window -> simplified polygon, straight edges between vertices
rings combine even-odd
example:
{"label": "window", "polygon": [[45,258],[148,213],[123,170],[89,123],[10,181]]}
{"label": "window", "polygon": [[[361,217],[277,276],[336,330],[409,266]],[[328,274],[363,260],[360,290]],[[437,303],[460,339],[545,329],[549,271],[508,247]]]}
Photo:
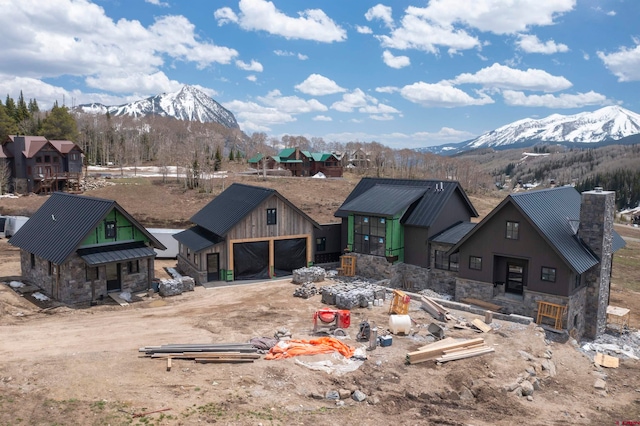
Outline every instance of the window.
{"label": "window", "polygon": [[506,238],[508,239],[512,239],[517,240],[519,237],[519,224],[520,223],[516,222],[507,221],[506,224]]}
{"label": "window", "polygon": [[267,210],[267,225],[276,225],[277,223],[277,210],[274,208],[270,208],[268,209]]}
{"label": "window", "polygon": [[48,261],[48,274],[50,277],[53,273],[53,265],[51,261]]}
{"label": "window", "polygon": [[459,271],[459,254],[460,253],[456,252],[449,257],[449,270],[451,271],[455,271],[455,272]]}
{"label": "window", "polygon": [[128,269],[127,269],[129,274],[139,273],[139,260],[128,261]]}
{"label": "window", "polygon": [[316,250],[317,252],[321,252],[326,250],[326,237],[318,237],[320,238],[316,238]]}
{"label": "window", "polygon": [[556,280],[556,268],[542,267],[541,270],[541,280],[544,281],[555,282]]}
{"label": "window", "polygon": [[30,263],[31,269],[34,269],[36,264],[35,258],[35,254],[31,253],[30,256]]}
{"label": "window", "polygon": [[78,153],[74,152],[73,152],[71,153],[70,154],[70,159],[73,161],[77,161],[79,157],[78,158]]}
{"label": "window", "polygon": [[434,265],[436,269],[440,269],[447,270],[449,269],[449,265],[448,258],[445,251],[437,250],[436,249],[434,255],[435,253]]}
{"label": "window", "polygon": [[481,270],[482,268],[482,258],[480,257],[474,256],[470,256],[469,259],[469,269],[476,270]]}
{"label": "window", "polygon": [[86,274],[86,281],[89,281],[98,280],[99,276],[98,269],[98,267],[94,267],[86,266],[85,270]]}
{"label": "window", "polygon": [[51,161],[51,156],[49,155],[45,155],[44,158],[44,162],[46,163],[50,163]]}
{"label": "window", "polygon": [[577,274],[576,273],[574,280],[574,289],[576,289],[580,287],[581,283],[581,275]]}
{"label": "window", "polygon": [[41,156],[37,156],[35,160],[37,164],[38,163],[42,163],[42,158]]}
{"label": "window", "polygon": [[114,221],[109,221],[105,222],[105,238],[110,239],[115,239],[116,237],[116,222]]}
{"label": "window", "polygon": [[53,163],[59,163],[60,158],[58,156],[54,156],[53,159]]}
{"label": "window", "polygon": [[354,244],[353,248],[354,252],[381,256],[385,256],[386,238],[386,219],[382,217],[378,217],[354,215]]}

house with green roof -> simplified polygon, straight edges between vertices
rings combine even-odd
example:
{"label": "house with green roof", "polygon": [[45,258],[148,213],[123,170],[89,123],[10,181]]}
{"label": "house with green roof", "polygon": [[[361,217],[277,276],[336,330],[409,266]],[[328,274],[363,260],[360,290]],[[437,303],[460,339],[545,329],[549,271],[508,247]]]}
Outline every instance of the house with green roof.
{"label": "house with green roof", "polygon": [[340,159],[334,153],[315,153],[297,148],[288,148],[282,150],[275,156],[266,157],[262,154],[258,154],[249,160],[249,164],[258,169],[265,167],[269,169],[281,168],[290,171],[291,175],[295,177],[307,177],[314,176],[319,173],[323,173],[327,177],[342,177],[343,169]]}

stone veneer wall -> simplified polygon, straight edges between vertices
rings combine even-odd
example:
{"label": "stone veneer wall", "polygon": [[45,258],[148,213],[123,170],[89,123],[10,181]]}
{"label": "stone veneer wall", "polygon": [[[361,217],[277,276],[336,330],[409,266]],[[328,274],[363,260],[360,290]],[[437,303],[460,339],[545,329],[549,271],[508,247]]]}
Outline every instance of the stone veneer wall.
{"label": "stone veneer wall", "polygon": [[457,278],[455,288],[455,301],[459,301],[466,298],[473,298],[481,300],[490,301],[493,297],[493,283],[479,282],[479,281]]}
{"label": "stone veneer wall", "polygon": [[601,262],[584,273],[583,278],[586,283],[585,321],[584,336],[593,340],[606,331],[606,309],[609,303],[610,281],[613,252],[613,222],[615,211],[615,192],[609,191],[596,190],[582,193],[582,201],[580,213],[580,222],[578,235],[599,258]]}
{"label": "stone veneer wall", "polygon": [[[99,280],[86,281],[86,264],[75,252],[66,263],[59,267],[59,289],[55,288],[55,274],[49,275],[49,264],[47,260],[37,257],[35,268],[31,269],[30,253],[21,250],[22,275],[28,282],[40,288],[46,295],[62,302],[70,304],[90,302],[99,298],[107,296],[106,275],[106,270],[104,266],[98,266]],[[149,286],[149,261],[151,261],[150,269],[153,270],[153,259],[139,259],[139,273],[127,274],[127,262],[121,262],[121,292],[128,292],[133,293],[147,290]]]}
{"label": "stone veneer wall", "polygon": [[[567,316],[566,329],[569,330],[571,336],[577,340],[580,341],[583,336],[585,328],[586,297],[587,287],[582,287],[573,293],[570,297],[567,312]],[[574,319],[577,320],[574,324]]]}
{"label": "stone veneer wall", "polygon": [[177,260],[177,267],[180,272],[184,275],[189,276],[193,278],[197,285],[201,285],[207,282],[207,272],[198,269],[182,255],[178,253]]}

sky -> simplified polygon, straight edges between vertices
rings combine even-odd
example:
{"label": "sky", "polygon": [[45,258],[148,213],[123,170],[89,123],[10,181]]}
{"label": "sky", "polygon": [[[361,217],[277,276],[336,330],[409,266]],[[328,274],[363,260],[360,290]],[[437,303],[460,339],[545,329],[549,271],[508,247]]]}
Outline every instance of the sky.
{"label": "sky", "polygon": [[640,3],[636,0],[397,0],[384,2],[357,0],[0,0],[0,99],[3,103],[8,95],[17,100],[21,90],[26,100],[36,99],[41,109],[50,109],[55,101],[68,106],[94,102],[117,105],[180,89],[184,84],[198,87],[233,113],[244,133],[263,132],[277,138],[288,135],[323,138],[326,142],[375,141],[393,148],[416,148],[468,140],[508,123],[525,118],[542,118],[554,114],[570,115],[615,104],[640,113]]}

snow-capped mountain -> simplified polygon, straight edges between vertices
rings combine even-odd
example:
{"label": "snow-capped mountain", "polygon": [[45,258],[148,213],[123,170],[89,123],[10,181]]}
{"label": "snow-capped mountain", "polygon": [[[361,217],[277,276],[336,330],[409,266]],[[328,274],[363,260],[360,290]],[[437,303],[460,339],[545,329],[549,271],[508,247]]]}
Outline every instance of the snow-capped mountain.
{"label": "snow-capped mountain", "polygon": [[530,142],[559,142],[596,143],[614,140],[618,140],[631,135],[640,133],[640,114],[635,113],[618,106],[608,106],[592,112],[586,112],[567,116],[555,114],[542,119],[523,119],[504,126],[480,136],[466,144],[468,149],[483,147],[499,147]]}
{"label": "snow-capped mountain", "polygon": [[185,85],[179,91],[171,93],[165,93],[130,103],[116,106],[107,106],[97,103],[77,105],[76,109],[88,113],[104,113],[108,112],[113,116],[127,115],[134,117],[140,117],[153,114],[166,117],[171,117],[182,120],[219,123],[229,128],[240,128],[233,114],[205,93],[192,86]]}
{"label": "snow-capped mountain", "polygon": [[640,114],[628,110],[618,106],[608,106],[592,112],[585,112],[567,116],[558,114],[554,114],[542,119],[535,119],[529,118],[516,121],[484,134],[472,140],[417,149],[421,152],[429,152],[444,155],[452,155],[462,152],[480,148],[509,149],[519,147],[526,147],[541,143],[551,143],[567,145],[578,144],[587,144],[600,145],[618,142],[623,143],[637,143],[640,136]]}

